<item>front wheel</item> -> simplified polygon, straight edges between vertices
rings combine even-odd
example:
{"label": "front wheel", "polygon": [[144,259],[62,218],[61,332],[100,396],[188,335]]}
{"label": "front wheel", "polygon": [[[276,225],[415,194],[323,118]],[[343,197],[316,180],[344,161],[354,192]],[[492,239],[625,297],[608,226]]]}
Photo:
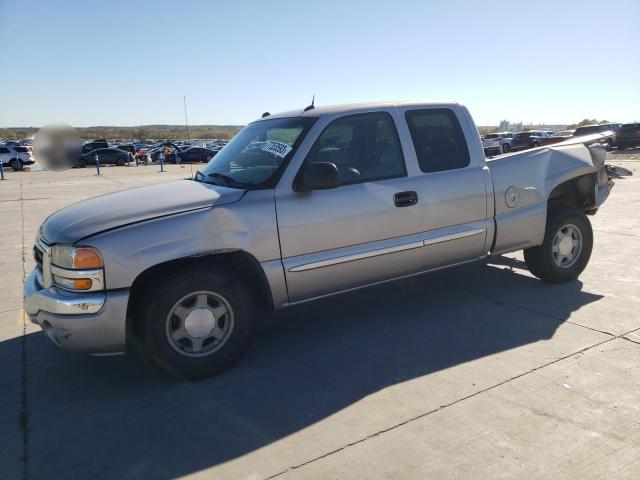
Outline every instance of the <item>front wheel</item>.
{"label": "front wheel", "polygon": [[10,164],[11,168],[15,171],[19,171],[23,169],[23,164],[22,160],[18,159],[12,159],[10,162]]}
{"label": "front wheel", "polygon": [[214,375],[230,367],[238,361],[248,346],[253,335],[255,318],[252,298],[246,286],[229,271],[221,270],[213,271],[198,267],[169,272],[162,280],[150,285],[145,294],[138,298],[137,310],[141,328],[139,334],[144,353],[156,367],[178,378],[196,379]]}
{"label": "front wheel", "polygon": [[547,222],[544,240],[542,245],[524,250],[524,256],[527,266],[531,273],[545,282],[554,283],[568,282],[577,278],[587,266],[593,248],[593,231],[589,220],[585,214],[576,210],[560,210],[550,213]]}
{"label": "front wheel", "polygon": [[503,152],[505,153],[509,153],[511,149],[509,144],[505,144],[501,147],[503,148]]}

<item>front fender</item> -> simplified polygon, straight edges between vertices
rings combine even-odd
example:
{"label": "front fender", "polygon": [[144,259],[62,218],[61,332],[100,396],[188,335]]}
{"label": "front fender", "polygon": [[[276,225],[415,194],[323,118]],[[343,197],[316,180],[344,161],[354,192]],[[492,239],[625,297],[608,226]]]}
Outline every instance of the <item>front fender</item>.
{"label": "front fender", "polygon": [[151,267],[177,259],[240,250],[246,251],[262,263],[280,259],[273,193],[269,191],[251,191],[238,203],[172,215],[118,228],[86,239],[83,243],[98,248],[103,256],[105,267],[105,285],[108,290],[130,287],[140,274]]}

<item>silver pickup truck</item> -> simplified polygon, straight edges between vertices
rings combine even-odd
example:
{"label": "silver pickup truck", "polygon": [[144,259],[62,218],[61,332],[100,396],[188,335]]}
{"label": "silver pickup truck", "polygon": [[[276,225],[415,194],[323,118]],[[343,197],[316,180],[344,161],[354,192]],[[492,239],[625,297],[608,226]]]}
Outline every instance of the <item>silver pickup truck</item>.
{"label": "silver pickup truck", "polygon": [[466,107],[456,103],[377,103],[306,109],[274,115],[267,114],[242,130],[194,178],[95,197],[51,214],[39,228],[34,249],[37,265],[25,282],[25,310],[53,342],[68,350],[96,354],[123,353],[127,346],[137,345],[154,364],[172,374],[190,379],[214,374],[236,363],[251,340],[258,311],[279,309],[338,293],[522,249],[530,271],[545,282],[563,282],[575,279],[588,264],[594,236],[587,215],[595,214],[608,195],[614,178],[626,172],[605,164],[605,149],[596,143],[599,135],[486,160],[476,126]]}

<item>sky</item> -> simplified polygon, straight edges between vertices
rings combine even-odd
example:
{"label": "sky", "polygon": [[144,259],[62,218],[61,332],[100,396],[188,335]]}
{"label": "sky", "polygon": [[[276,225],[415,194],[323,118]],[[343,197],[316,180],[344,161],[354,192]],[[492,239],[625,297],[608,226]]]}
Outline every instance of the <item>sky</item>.
{"label": "sky", "polygon": [[335,1],[273,0],[81,1],[0,0],[0,127],[35,126],[62,122],[75,126],[169,124],[184,124],[183,95],[187,101],[189,124],[247,124],[266,110],[272,113],[305,107],[316,94],[316,105],[387,100],[458,101],[468,106],[478,125],[497,125],[503,118],[513,122],[560,124],[592,118],[623,122],[640,120],[640,0],[594,1],[590,0],[492,1],[451,0]]}

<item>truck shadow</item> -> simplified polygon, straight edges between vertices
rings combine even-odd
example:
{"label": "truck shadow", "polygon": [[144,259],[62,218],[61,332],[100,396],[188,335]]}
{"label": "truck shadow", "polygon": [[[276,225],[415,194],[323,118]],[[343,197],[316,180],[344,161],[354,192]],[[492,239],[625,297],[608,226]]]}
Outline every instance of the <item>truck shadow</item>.
{"label": "truck shadow", "polygon": [[[370,395],[394,385],[510,349],[552,338],[559,325],[574,311],[602,297],[581,291],[580,281],[551,287],[517,271],[522,265],[516,260],[504,258],[376,287],[267,315],[253,344],[239,365],[217,377],[194,383],[172,381],[125,357],[104,358],[77,356],[58,351],[40,332],[27,336],[27,379],[30,415],[29,450],[29,478],[49,478],[53,472],[67,478],[172,478],[193,473],[240,457],[311,426]],[[21,340],[17,338],[0,343],[0,356],[20,362]],[[546,309],[544,316],[511,304],[513,299]],[[18,440],[0,433],[3,446]],[[282,465],[291,466],[289,459],[282,459]]]}

